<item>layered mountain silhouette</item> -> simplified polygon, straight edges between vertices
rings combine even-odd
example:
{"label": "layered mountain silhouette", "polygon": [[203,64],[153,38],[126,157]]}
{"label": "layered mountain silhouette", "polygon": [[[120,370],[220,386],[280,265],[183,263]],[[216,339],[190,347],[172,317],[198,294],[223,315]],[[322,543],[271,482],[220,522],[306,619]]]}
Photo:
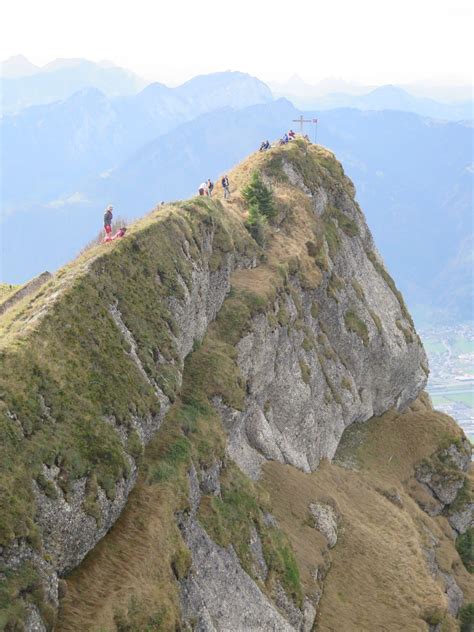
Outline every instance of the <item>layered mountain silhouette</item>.
{"label": "layered mountain silhouette", "polygon": [[113,65],[109,62],[97,63],[82,59],[58,59],[41,68],[35,66],[22,56],[17,56],[2,63],[0,87],[0,98],[2,106],[2,114],[17,112],[26,107],[49,103],[67,98],[76,92],[85,88],[92,87],[102,91],[109,96],[128,95],[135,94],[146,85],[145,81],[130,71]]}
{"label": "layered mountain silhouette", "polygon": [[373,88],[352,85],[346,82],[333,80],[312,87],[296,77],[285,84],[276,84],[274,88],[275,94],[289,98],[294,104],[303,109],[314,108],[320,110],[325,110],[343,107],[355,108],[362,110],[393,110],[411,112],[424,116],[448,120],[472,120],[474,114],[472,98],[465,98],[451,102],[442,102],[429,97],[415,96],[400,86],[390,85],[385,85]]}

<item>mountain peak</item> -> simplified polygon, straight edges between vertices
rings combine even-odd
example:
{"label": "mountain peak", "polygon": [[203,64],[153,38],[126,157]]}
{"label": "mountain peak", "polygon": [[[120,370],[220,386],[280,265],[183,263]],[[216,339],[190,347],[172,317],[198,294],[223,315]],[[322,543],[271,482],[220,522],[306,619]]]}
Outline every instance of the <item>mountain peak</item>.
{"label": "mountain peak", "polygon": [[35,74],[40,71],[40,68],[32,63],[24,55],[17,55],[9,58],[1,63],[0,70],[0,75],[5,78],[17,78],[29,76]]}
{"label": "mountain peak", "polygon": [[[399,630],[451,616],[448,590],[462,602],[455,578],[465,581],[448,523],[460,531],[470,518],[467,471],[471,450],[460,429],[444,415],[436,416],[422,390],[427,380],[426,356],[402,298],[377,251],[351,182],[331,151],[300,139],[251,155],[229,172],[231,197],[218,185],[212,193],[160,206],[109,243],[98,241],[0,317],[1,356],[0,560],[3,572],[2,620],[12,629],[96,629],[98,621],[112,631],[123,620],[123,629],[209,629],[226,630],[311,630],[317,614],[325,629],[357,630],[359,621],[400,623]],[[424,563],[435,558],[441,540],[448,567]],[[70,573],[103,538],[79,573]],[[136,488],[123,519],[117,522],[132,489]],[[347,576],[359,580],[347,592]],[[59,590],[59,577],[66,577],[66,589]],[[444,527],[432,517],[443,513]]]}

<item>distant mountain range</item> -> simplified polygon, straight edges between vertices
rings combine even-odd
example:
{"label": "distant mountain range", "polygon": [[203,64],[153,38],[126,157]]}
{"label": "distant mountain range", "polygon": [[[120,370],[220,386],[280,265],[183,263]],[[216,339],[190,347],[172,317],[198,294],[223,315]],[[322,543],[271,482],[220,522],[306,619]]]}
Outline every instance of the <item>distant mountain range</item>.
{"label": "distant mountain range", "polygon": [[62,195],[82,181],[117,167],[128,156],[151,139],[169,131],[181,123],[195,118],[204,113],[224,107],[240,108],[259,103],[270,103],[273,95],[264,83],[246,74],[235,72],[229,72],[197,77],[174,89],[157,83],[151,84],[135,96],[110,99],[93,87],[82,90],[63,101],[25,109],[15,115],[5,116],[0,121],[0,133],[2,137],[3,176],[2,203],[5,213],[14,212],[17,207],[36,202],[47,202]]}
{"label": "distant mountain range", "polygon": [[81,89],[93,87],[110,96],[134,94],[144,87],[147,82],[128,70],[115,66],[109,62],[96,63],[82,59],[58,59],[41,68],[37,67],[22,56],[17,56],[5,61],[1,65],[0,98],[2,114],[16,112],[26,107],[50,103],[67,98]]}
{"label": "distant mountain range", "polygon": [[473,99],[452,103],[444,103],[430,98],[414,96],[407,91],[399,87],[391,85],[382,86],[366,91],[342,82],[334,84],[352,90],[351,92],[333,91],[324,94],[320,93],[320,86],[315,87],[315,90],[306,89],[306,84],[295,80],[285,89],[280,88],[275,90],[276,94],[291,99],[296,106],[304,109],[313,108],[317,110],[326,110],[343,107],[364,110],[393,110],[411,112],[437,119],[450,120],[472,120],[474,116],[474,103]]}
{"label": "distant mountain range", "polygon": [[[134,95],[111,97],[90,86],[61,101],[28,108],[0,120],[2,140],[2,280],[18,283],[46,269],[53,270],[76,254],[100,229],[104,205],[112,201],[117,214],[133,220],[163,200],[167,201],[192,195],[203,178],[216,178],[259,146],[262,139],[276,139],[302,113],[287,99],[274,100],[266,84],[243,73],[219,73],[197,77],[174,89],[155,82]],[[473,130],[471,124],[436,120],[414,113],[393,110],[361,109],[304,110],[305,117],[318,118],[318,142],[334,150],[357,187],[359,200],[389,268],[413,308],[419,304],[421,313],[428,307],[440,317],[465,319],[472,315],[472,252]],[[389,104],[401,95],[397,88],[372,92],[371,100]],[[414,102],[403,98],[407,108]],[[368,95],[353,96],[361,101]]]}
{"label": "distant mountain range", "polygon": [[[445,110],[443,118],[457,118],[456,108],[472,105],[474,94],[472,85],[433,85],[427,82],[419,82],[406,85],[394,85],[368,86],[349,82],[339,78],[330,77],[313,84],[309,84],[297,75],[293,75],[288,81],[281,83],[269,82],[269,86],[276,97],[284,97],[290,99],[297,107],[326,109],[336,107],[356,107],[360,109],[401,109],[411,111],[424,115],[433,116],[438,116],[438,112],[428,109],[436,107],[433,101],[438,105],[449,106],[454,106],[453,113],[449,108]],[[472,110],[468,118],[472,118]]]}

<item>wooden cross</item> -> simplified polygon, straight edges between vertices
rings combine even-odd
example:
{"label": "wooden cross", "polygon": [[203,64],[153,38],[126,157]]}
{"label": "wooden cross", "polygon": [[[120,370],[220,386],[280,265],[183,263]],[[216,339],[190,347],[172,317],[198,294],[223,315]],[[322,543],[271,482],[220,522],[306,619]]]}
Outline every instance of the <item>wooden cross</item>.
{"label": "wooden cross", "polygon": [[294,120],[291,121],[294,122],[299,122],[300,124],[300,132],[302,136],[303,134],[303,124],[306,123],[312,123],[315,121],[311,119],[309,120],[305,120],[302,114],[298,119]]}

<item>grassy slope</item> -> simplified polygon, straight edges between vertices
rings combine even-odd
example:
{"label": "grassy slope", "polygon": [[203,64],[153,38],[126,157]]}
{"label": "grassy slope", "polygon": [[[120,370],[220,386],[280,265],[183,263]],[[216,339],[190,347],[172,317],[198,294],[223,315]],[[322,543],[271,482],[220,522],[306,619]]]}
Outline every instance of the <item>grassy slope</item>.
{"label": "grassy slope", "polygon": [[[125,322],[135,335],[138,356],[148,373],[172,399],[176,396],[176,377],[173,368],[159,371],[154,358],[157,352],[169,360],[177,357],[172,334],[174,322],[164,299],[181,291],[178,274],[187,282],[192,264],[179,252],[184,239],[188,241],[191,255],[199,258],[204,232],[213,229],[214,244],[210,267],[217,270],[226,252],[234,251],[254,253],[255,249],[241,223],[231,211],[224,212],[220,204],[196,201],[162,209],[138,223],[127,237],[118,243],[95,247],[58,273],[52,281],[7,312],[0,320],[2,339],[0,354],[0,544],[7,544],[15,538],[25,538],[35,549],[41,546],[40,532],[34,522],[35,507],[31,482],[33,478],[48,493],[56,493],[41,476],[43,463],[60,467],[59,483],[66,495],[75,479],[86,475],[90,492],[83,507],[93,516],[97,514],[96,496],[98,483],[111,498],[114,494],[115,482],[129,473],[127,453],[134,455],[137,446],[129,427],[133,416],[155,414],[160,406],[150,385],[144,380],[128,353],[128,345],[113,323],[107,308],[117,300]],[[17,595],[42,604],[42,590],[36,590],[36,575],[21,568],[18,574],[9,574],[7,583],[0,585],[0,626],[8,620],[20,621],[25,611]],[[124,447],[113,427],[103,419],[111,416],[129,433],[130,441]]]}
{"label": "grassy slope", "polygon": [[18,289],[19,289],[20,285],[14,285],[6,283],[0,283],[0,303],[4,302],[6,299]]}
{"label": "grassy slope", "polygon": [[[460,429],[450,418],[425,407],[420,401],[403,415],[391,411],[364,424],[356,424],[345,432],[335,463],[325,463],[315,474],[307,475],[289,466],[270,462],[265,468],[264,487],[269,491],[276,516],[293,544],[302,573],[305,588],[311,591],[311,573],[315,567],[327,564],[323,537],[312,530],[308,507],[310,502],[331,500],[341,513],[341,533],[337,544],[331,553],[332,565],[324,583],[324,591],[318,618],[318,628],[321,632],[359,630],[423,630],[425,621],[435,614],[446,612],[446,600],[441,587],[429,574],[422,548],[429,545],[428,529],[439,541],[435,556],[441,569],[453,574],[469,602],[474,596],[474,581],[464,567],[454,548],[449,525],[444,517],[431,518],[419,508],[410,495],[415,465],[442,445],[460,435]],[[399,507],[386,497],[396,491],[400,495],[404,507]],[[455,623],[446,616],[443,630],[457,630]],[[351,462],[355,470],[342,467],[337,461]]]}

